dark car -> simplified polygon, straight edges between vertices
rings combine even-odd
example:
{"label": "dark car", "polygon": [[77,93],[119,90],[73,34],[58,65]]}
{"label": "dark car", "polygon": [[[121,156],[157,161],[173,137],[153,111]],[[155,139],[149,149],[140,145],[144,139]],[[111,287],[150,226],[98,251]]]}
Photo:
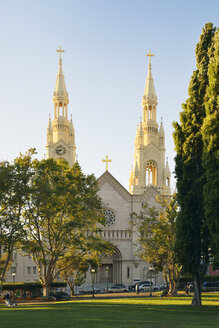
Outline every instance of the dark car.
{"label": "dark car", "polygon": [[136,283],[128,286],[129,291],[135,291],[135,289]]}

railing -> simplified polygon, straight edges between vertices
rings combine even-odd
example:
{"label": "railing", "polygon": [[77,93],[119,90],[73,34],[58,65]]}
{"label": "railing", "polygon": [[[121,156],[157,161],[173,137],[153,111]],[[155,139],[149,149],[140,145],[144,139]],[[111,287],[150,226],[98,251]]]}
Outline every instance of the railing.
{"label": "railing", "polygon": [[132,237],[132,231],[128,230],[101,230],[103,231],[99,232],[99,235],[105,239],[131,239]]}

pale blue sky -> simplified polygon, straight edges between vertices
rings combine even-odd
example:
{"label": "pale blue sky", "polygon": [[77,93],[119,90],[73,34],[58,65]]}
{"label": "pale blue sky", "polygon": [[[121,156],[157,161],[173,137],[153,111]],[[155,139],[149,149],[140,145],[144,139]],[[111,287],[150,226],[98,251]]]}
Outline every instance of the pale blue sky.
{"label": "pale blue sky", "polygon": [[1,48],[0,55],[1,69],[0,80],[1,100],[0,107],[1,121],[0,138],[1,142],[0,153],[0,160],[7,159],[11,160],[21,152],[25,152],[29,147],[36,147],[40,159],[45,153],[46,135],[49,113],[53,113],[52,95],[54,90],[58,64],[57,48],[61,45],[66,51],[63,57],[63,68],[70,100],[68,113],[72,115],[76,133],[76,144],[79,161],[85,174],[94,173],[98,178],[105,170],[105,166],[101,161],[107,153],[112,160],[108,170],[127,188],[133,158],[136,127],[142,113],[141,104],[148,64],[145,54],[150,50],[156,55],[152,60],[152,69],[158,101],[157,114],[159,123],[162,116],[166,135],[166,154],[169,158],[170,168],[174,171],[174,146],[172,138],[172,121],[178,119],[182,103],[186,100],[189,81],[195,66],[195,47],[205,23],[210,21],[218,25],[219,2],[215,0],[154,1],[142,0],[68,0],[20,1],[0,0],[0,40]]}

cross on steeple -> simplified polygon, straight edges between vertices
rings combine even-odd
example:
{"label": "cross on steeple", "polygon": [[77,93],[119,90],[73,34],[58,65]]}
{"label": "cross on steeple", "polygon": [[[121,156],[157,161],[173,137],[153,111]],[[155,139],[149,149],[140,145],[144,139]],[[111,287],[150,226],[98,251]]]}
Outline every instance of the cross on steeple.
{"label": "cross on steeple", "polygon": [[61,45],[58,50],[55,50],[60,53],[60,61],[61,59],[61,53],[66,51],[64,50],[62,50],[61,47]]}
{"label": "cross on steeple", "polygon": [[153,55],[155,54],[151,54],[151,50],[148,52],[150,53],[145,55],[149,57],[149,65],[151,65],[151,57],[155,56]]}
{"label": "cross on steeple", "polygon": [[106,163],[106,171],[108,171],[108,163],[112,161],[111,159],[108,159],[108,155],[106,155],[106,159],[101,159],[103,160],[101,161]]}

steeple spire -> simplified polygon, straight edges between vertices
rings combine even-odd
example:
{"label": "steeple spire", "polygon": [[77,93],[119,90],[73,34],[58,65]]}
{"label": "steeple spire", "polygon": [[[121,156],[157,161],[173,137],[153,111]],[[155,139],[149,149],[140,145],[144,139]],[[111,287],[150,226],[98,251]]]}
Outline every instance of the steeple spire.
{"label": "steeple spire", "polygon": [[155,104],[157,105],[157,98],[154,86],[154,83],[151,71],[151,57],[155,56],[153,55],[155,54],[151,54],[151,50],[148,52],[150,53],[145,55],[149,57],[148,72],[145,86],[144,93],[142,101],[142,106],[143,106],[148,103]]}
{"label": "steeple spire", "polygon": [[69,102],[68,94],[66,88],[65,82],[62,65],[61,53],[65,51],[61,49],[61,45],[60,48],[57,50],[55,51],[59,52],[60,55],[59,60],[58,72],[56,80],[55,90],[53,94],[53,102],[55,106],[56,109],[62,108],[64,112],[60,113],[60,112],[56,110],[55,113],[55,117],[60,116],[66,116],[67,119],[67,105]]}

